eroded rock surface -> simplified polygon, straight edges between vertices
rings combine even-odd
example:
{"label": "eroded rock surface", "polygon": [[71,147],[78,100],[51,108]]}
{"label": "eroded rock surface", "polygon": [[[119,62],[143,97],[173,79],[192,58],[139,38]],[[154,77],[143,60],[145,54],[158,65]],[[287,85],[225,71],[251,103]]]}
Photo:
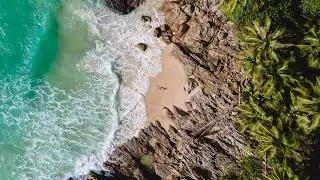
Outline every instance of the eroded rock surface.
{"label": "eroded rock surface", "polygon": [[[180,0],[176,1],[166,0],[164,6],[165,19],[172,32],[172,42],[176,44],[173,54],[180,59],[184,65],[189,78],[184,89],[189,93],[198,86],[206,90],[197,92],[186,105],[187,112],[175,107],[174,113],[167,109],[168,115],[176,125],[167,131],[157,122],[148,126],[141,131],[138,137],[132,139],[115,150],[111,156],[109,161],[105,163],[105,170],[116,177],[123,177],[135,179],[163,179],[167,180],[176,179],[217,179],[223,175],[231,168],[236,168],[238,160],[246,153],[244,137],[239,132],[236,123],[239,113],[237,109],[241,97],[240,86],[244,80],[243,73],[239,66],[238,55],[239,45],[236,39],[232,22],[228,22],[219,8],[219,2],[215,0]],[[141,156],[150,155],[154,156],[153,173],[147,170],[141,162]]]}

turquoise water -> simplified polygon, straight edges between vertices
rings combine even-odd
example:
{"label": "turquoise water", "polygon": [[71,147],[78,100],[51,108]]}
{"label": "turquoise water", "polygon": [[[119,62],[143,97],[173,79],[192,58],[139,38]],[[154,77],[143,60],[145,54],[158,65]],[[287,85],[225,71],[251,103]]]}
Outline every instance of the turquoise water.
{"label": "turquoise water", "polygon": [[87,52],[94,48],[97,37],[90,31],[90,27],[76,15],[77,10],[87,6],[86,1],[76,0],[61,1],[57,0],[0,0],[0,179],[6,180],[23,179],[60,179],[79,171],[79,167],[85,166],[89,162],[93,162],[101,151],[107,149],[117,125],[117,116],[115,98],[118,87],[117,77],[111,72],[111,62],[107,64],[103,73],[92,70],[89,63],[84,60]]}

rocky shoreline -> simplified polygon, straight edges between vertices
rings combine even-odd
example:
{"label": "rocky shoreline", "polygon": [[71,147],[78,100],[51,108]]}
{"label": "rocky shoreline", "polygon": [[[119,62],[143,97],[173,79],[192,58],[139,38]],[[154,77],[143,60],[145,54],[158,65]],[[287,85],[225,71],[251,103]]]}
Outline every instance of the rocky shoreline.
{"label": "rocky shoreline", "polygon": [[107,7],[108,7],[115,12],[121,14],[127,14],[129,13],[145,1],[143,0],[104,0]]}
{"label": "rocky shoreline", "polygon": [[107,175],[117,179],[217,179],[226,174],[228,170],[237,168],[237,162],[243,155],[247,154],[245,138],[239,132],[236,122],[239,113],[238,108],[241,94],[240,87],[245,80],[238,58],[239,44],[236,39],[233,23],[227,20],[220,9],[218,0],[207,0],[203,1],[197,0],[177,1],[165,0],[163,9],[165,16],[166,26],[155,30],[155,34],[165,42],[174,44],[173,55],[182,62],[188,77],[185,88],[188,93],[199,86],[203,89],[192,96],[190,102],[186,102],[187,112],[175,106],[174,111],[167,110],[167,114],[174,124],[166,131],[159,122],[154,123],[141,130],[139,136],[128,141],[114,150],[109,159],[104,165],[106,172],[92,172],[86,179],[110,179]]}

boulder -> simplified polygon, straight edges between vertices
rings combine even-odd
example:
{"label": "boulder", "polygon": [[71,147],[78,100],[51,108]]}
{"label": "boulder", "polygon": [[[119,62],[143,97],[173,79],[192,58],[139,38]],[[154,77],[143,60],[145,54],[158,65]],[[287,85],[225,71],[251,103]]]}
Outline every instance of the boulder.
{"label": "boulder", "polygon": [[177,36],[177,37],[181,37],[183,35],[188,31],[189,27],[187,24],[181,24],[183,25],[179,26],[178,31],[177,31],[173,34]]}
{"label": "boulder", "polygon": [[142,17],[141,15],[141,19],[144,23],[148,22],[151,22],[152,20],[153,19],[149,16],[147,16],[143,15]]}
{"label": "boulder", "polygon": [[108,7],[115,12],[116,12],[120,14],[127,14],[129,13],[145,1],[143,0],[105,0],[106,6]]}
{"label": "boulder", "polygon": [[172,31],[170,27],[166,24],[165,24],[163,25],[162,25],[154,29],[153,34],[154,36],[159,38],[164,42],[167,44],[170,44],[172,41]]}
{"label": "boulder", "polygon": [[192,78],[188,78],[184,84],[184,88],[185,92],[187,92],[189,94],[198,86],[198,82],[194,79]]}
{"label": "boulder", "polygon": [[161,36],[160,38],[164,43],[169,44],[171,43],[171,39],[170,36],[166,36],[168,35],[164,36]]}
{"label": "boulder", "polygon": [[155,28],[153,32],[153,35],[158,38],[161,36],[161,30],[158,26],[158,28]]}
{"label": "boulder", "polygon": [[164,24],[165,25],[162,25],[159,27],[162,32],[166,32],[170,30],[170,27],[168,25]]}
{"label": "boulder", "polygon": [[139,43],[135,46],[142,51],[146,51],[147,47],[148,46],[144,43]]}
{"label": "boulder", "polygon": [[211,88],[207,86],[206,85],[203,89],[203,94],[207,96],[211,96],[210,95],[212,92]]}

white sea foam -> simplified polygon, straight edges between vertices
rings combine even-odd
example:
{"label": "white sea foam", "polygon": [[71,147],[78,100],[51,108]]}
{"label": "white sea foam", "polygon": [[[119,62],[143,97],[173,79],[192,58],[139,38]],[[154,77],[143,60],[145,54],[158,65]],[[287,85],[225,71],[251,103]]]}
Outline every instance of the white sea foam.
{"label": "white sea foam", "polygon": [[[114,60],[114,67],[116,72],[120,74],[123,81],[119,88],[118,101],[118,112],[120,125],[117,133],[116,142],[116,146],[122,143],[127,139],[137,135],[141,128],[143,127],[146,120],[146,112],[144,100],[144,96],[148,90],[150,78],[159,73],[161,69],[161,63],[160,58],[164,44],[152,36],[153,29],[163,23],[163,16],[160,10],[162,4],[162,0],[147,0],[144,4],[128,15],[119,15],[106,8],[102,2],[92,1],[86,8],[76,11],[79,16],[90,25],[91,29],[99,38],[96,44],[96,48],[88,53],[86,57],[80,66],[88,68],[92,71],[105,72],[104,65],[110,59]],[[141,42],[146,43],[148,47],[147,51],[143,52],[134,46]],[[152,23],[144,23],[140,20],[142,15],[148,15],[152,17]],[[77,166],[76,174],[80,174],[91,168],[87,166]],[[105,152],[105,156],[101,156],[100,163],[106,160],[112,149],[102,149],[102,152]],[[88,62],[95,64],[96,66],[87,67]],[[95,163],[97,161],[87,161],[86,164]]]}
{"label": "white sea foam", "polygon": [[[161,1],[152,1],[148,1],[129,15],[121,16],[109,10],[100,2],[94,4],[91,2],[86,8],[76,11],[79,16],[90,25],[92,31],[100,38],[96,43],[96,48],[88,53],[81,65],[91,71],[105,72],[104,66],[110,59],[115,61],[114,65],[117,72],[121,75],[123,82],[119,88],[118,107],[119,121],[121,125],[117,134],[117,145],[123,142],[127,139],[135,136],[144,125],[146,118],[145,106],[143,97],[147,90],[149,85],[149,79],[157,74],[161,68],[160,60],[163,44],[152,36],[152,29],[162,23],[162,17],[159,9],[161,5]],[[104,156],[100,156],[95,160],[89,157],[85,159],[80,160],[76,169],[76,174],[86,173],[88,169],[99,168],[96,164],[100,164],[107,159],[108,155],[112,149],[108,146],[100,150]],[[133,46],[141,42],[146,43],[149,47],[146,52],[142,52]],[[140,21],[141,15],[150,15],[153,19],[152,23],[144,24]],[[88,67],[89,62],[96,65]]]}
{"label": "white sea foam", "polygon": [[[162,0],[147,0],[144,4],[128,15],[119,15],[108,10],[101,0],[88,0],[84,1],[74,0],[68,2],[75,16],[79,16],[82,20],[89,24],[91,34],[96,37],[95,46],[80,60],[70,62],[64,55],[57,63],[57,68],[48,76],[47,81],[32,82],[29,76],[17,77],[12,76],[5,79],[0,79],[0,120],[1,131],[0,143],[4,150],[12,149],[14,156],[10,158],[0,157],[0,169],[13,169],[12,176],[18,179],[60,179],[67,176],[85,174],[91,169],[100,169],[115,145],[119,144],[136,135],[144,125],[146,118],[144,96],[149,86],[149,79],[157,74],[161,68],[160,57],[164,46],[159,40],[152,36],[152,29],[163,23],[163,18],[159,10]],[[146,43],[149,47],[144,53],[134,46],[141,42]],[[140,19],[142,15],[149,15],[153,19],[151,23],[143,23]],[[118,78],[114,71],[121,75],[123,82],[119,85]],[[62,73],[72,77],[56,75]],[[113,139],[117,130],[116,143]],[[16,167],[8,167],[12,164]],[[61,85],[62,80],[65,84]]]}

